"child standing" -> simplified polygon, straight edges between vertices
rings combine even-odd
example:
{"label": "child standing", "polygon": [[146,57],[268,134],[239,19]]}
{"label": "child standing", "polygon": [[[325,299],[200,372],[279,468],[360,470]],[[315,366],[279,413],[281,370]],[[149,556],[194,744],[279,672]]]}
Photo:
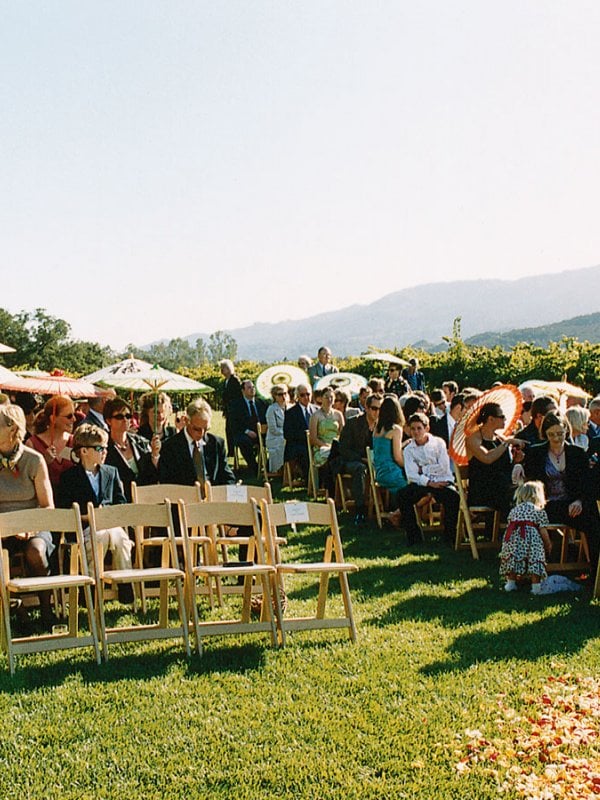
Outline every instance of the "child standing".
{"label": "child standing", "polygon": [[545,497],[543,484],[539,481],[528,481],[519,486],[515,493],[516,506],[509,512],[508,525],[503,541],[500,556],[500,575],[506,578],[505,591],[513,591],[517,589],[516,578],[529,577],[532,584],[531,593],[540,594],[540,581],[546,578],[546,556],[551,550],[551,541],[546,527],[549,523],[545,509]]}

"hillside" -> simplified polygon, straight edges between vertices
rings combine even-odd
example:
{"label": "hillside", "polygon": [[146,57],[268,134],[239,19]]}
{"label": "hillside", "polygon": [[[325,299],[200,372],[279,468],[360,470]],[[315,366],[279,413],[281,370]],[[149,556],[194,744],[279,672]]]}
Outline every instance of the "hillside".
{"label": "hillside", "polygon": [[500,333],[489,331],[470,337],[466,340],[468,344],[490,347],[500,344],[505,348],[509,348],[521,342],[525,342],[544,347],[550,342],[560,340],[564,336],[577,338],[579,341],[600,342],[600,313],[594,313],[560,321],[549,325],[511,330],[505,333]]}
{"label": "hillside", "polygon": [[[313,355],[321,344],[328,344],[336,355],[358,354],[371,344],[388,348],[404,346],[422,340],[435,345],[451,332],[454,318],[460,316],[462,320],[462,334],[466,338],[492,331],[501,332],[489,335],[495,344],[501,340],[501,334],[523,329],[524,321],[536,326],[554,326],[557,319],[569,319],[583,315],[593,316],[599,307],[600,285],[600,265],[583,269],[506,281],[493,279],[426,284],[391,293],[368,305],[356,305],[298,320],[287,320],[276,323],[260,323],[228,331],[237,341],[239,358],[270,361],[296,358],[302,351]],[[209,334],[198,332],[185,337],[193,343],[199,337],[207,339]]]}

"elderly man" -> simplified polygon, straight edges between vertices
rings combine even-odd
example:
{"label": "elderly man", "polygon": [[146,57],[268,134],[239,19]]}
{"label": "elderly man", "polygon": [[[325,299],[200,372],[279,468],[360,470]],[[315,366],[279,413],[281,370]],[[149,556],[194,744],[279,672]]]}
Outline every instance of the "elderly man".
{"label": "elderly man", "polygon": [[222,391],[222,408],[226,423],[226,437],[228,452],[229,456],[233,455],[234,448],[230,417],[232,405],[242,396],[241,382],[235,372],[235,368],[233,362],[228,359],[224,359],[219,362],[220,371],[224,379]]}
{"label": "elderly man", "polygon": [[308,473],[308,460],[306,431],[308,430],[310,418],[318,407],[310,402],[311,390],[307,385],[299,384],[296,388],[295,394],[297,402],[286,410],[284,417],[284,433],[285,443],[284,461],[298,461],[304,479],[306,480]]}
{"label": "elderly man", "polygon": [[332,355],[331,350],[325,346],[319,347],[316,363],[308,368],[308,374],[312,385],[314,386],[321,377],[340,371],[331,363]]}
{"label": "elderly man", "polygon": [[223,439],[208,432],[211,425],[212,409],[204,399],[196,399],[186,408],[187,424],[178,434],[164,441],[161,450],[159,465],[159,478],[161,483],[192,485],[197,481],[209,480],[213,485],[224,485],[236,483],[235,475],[228,464],[225,449],[225,443]]}
{"label": "elderly man", "polygon": [[109,389],[101,396],[90,398],[88,402],[89,409],[87,415],[83,418],[79,424],[91,424],[95,425],[109,434],[109,428],[103,415],[104,407],[107,401],[117,398],[114,389]]}
{"label": "elderly man", "polygon": [[249,468],[253,471],[257,472],[256,451],[258,446],[257,423],[266,424],[265,414],[266,410],[262,401],[256,399],[256,391],[252,380],[244,380],[241,385],[243,395],[232,403],[230,412],[231,428],[234,445],[239,448]]}

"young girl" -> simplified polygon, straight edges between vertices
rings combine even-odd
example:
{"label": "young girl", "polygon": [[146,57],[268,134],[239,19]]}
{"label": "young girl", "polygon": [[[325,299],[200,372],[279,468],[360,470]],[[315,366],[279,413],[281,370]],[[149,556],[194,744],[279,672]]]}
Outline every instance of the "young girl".
{"label": "young girl", "polygon": [[551,541],[546,527],[549,523],[545,508],[545,497],[543,484],[539,481],[528,481],[519,486],[515,493],[516,506],[510,511],[508,518],[509,523],[504,537],[500,557],[500,575],[506,578],[505,591],[513,591],[517,589],[516,578],[529,577],[532,584],[531,593],[539,594],[541,580],[545,579],[547,575],[545,566],[546,556],[551,550]]}

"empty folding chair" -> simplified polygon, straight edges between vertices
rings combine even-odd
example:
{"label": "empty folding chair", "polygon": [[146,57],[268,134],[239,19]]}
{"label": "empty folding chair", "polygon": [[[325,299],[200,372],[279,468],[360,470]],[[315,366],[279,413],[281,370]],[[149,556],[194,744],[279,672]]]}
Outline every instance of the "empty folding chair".
{"label": "empty folding chair", "polygon": [[[130,504],[94,508],[92,504],[88,504],[88,512],[93,551],[97,601],[96,606],[104,655],[108,657],[108,643],[170,638],[182,638],[186,652],[190,656],[186,607],[184,597],[185,572],[180,569],[173,528],[171,504],[167,499],[164,504]],[[137,542],[142,535],[143,529],[151,526],[165,529],[170,548],[170,563],[174,566],[148,567],[139,566],[131,569],[115,570],[105,570],[100,554],[98,531],[118,527],[135,529]],[[142,586],[148,582],[160,582],[160,601],[158,623],[106,628],[104,597],[104,586],[122,583]],[[174,584],[178,601],[179,627],[169,627],[168,609],[170,584]]]}
{"label": "empty folding chair", "polygon": [[[356,629],[348,580],[348,573],[357,571],[358,566],[345,561],[334,502],[330,497],[325,504],[315,503],[290,503],[268,504],[262,501],[263,528],[268,539],[268,549],[269,557],[276,568],[275,578],[277,591],[273,592],[279,616],[280,632],[283,645],[287,631],[339,628],[346,628],[352,641],[356,641]],[[303,524],[326,527],[322,555],[320,561],[297,563],[284,561],[275,538],[281,527]],[[285,591],[284,579],[290,575],[311,574],[319,576],[319,589],[316,609],[314,615],[299,617],[284,616],[277,601],[281,591]],[[344,611],[342,616],[325,617],[329,591],[330,577],[338,576]]]}

